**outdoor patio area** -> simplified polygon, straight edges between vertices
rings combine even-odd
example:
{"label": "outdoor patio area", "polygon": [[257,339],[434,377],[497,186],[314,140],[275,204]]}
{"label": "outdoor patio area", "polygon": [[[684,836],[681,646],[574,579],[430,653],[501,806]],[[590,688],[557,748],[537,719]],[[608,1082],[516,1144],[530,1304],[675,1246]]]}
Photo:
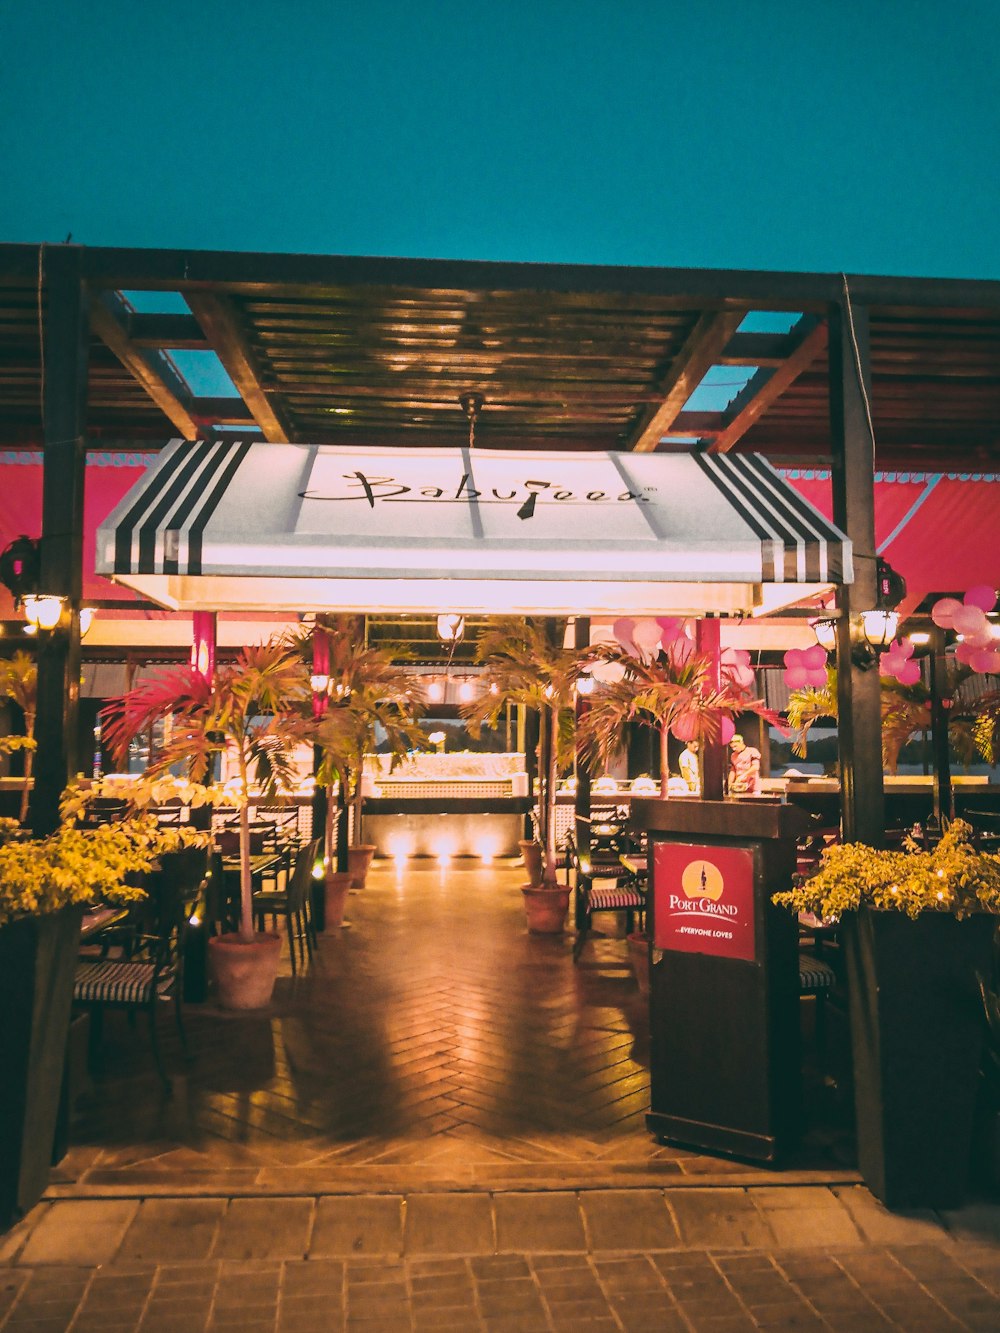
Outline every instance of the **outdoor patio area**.
{"label": "outdoor patio area", "polygon": [[[167,1005],[159,1018],[174,1095],[163,1100],[144,1027],[110,1014],[92,1088],[78,1101],[68,1154],[54,1174],[49,1197],[107,1194],[306,1193],[459,1188],[552,1188],[774,1179],[773,1171],[657,1145],[644,1127],[649,1102],[648,1018],[628,965],[625,939],[592,935],[578,964],[572,964],[572,933],[550,938],[526,933],[520,889],[525,873],[516,863],[406,862],[399,873],[386,861],[376,863],[365,890],[349,895],[350,928],[324,935],[311,968],[293,979],[286,951],[272,1009],[249,1016],[230,1016],[208,1004],[185,1007],[191,1062],[184,1063]],[[840,1099],[814,1081],[813,1127],[790,1167],[798,1179],[827,1182],[856,1180],[848,1131],[828,1122]]]}

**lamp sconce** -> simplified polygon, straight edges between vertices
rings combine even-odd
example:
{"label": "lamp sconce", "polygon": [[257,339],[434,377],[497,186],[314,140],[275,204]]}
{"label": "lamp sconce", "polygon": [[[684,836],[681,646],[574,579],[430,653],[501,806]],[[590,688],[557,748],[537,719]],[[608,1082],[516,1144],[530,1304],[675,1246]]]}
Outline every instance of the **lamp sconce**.
{"label": "lamp sconce", "polygon": [[[34,593],[23,596],[22,603],[26,622],[24,632],[33,636],[41,632],[50,633],[69,626],[71,614],[66,598],[54,594]],[[79,613],[80,632],[81,638],[85,636],[93,623],[94,609],[90,607],[81,607]]]}
{"label": "lamp sconce", "polygon": [[[862,670],[867,670],[877,664],[880,653],[890,646],[897,634],[899,623],[899,614],[894,610],[878,608],[859,613],[850,619],[851,658],[855,665]],[[836,648],[837,619],[825,618],[811,623],[818,643],[827,651],[832,651]]]}

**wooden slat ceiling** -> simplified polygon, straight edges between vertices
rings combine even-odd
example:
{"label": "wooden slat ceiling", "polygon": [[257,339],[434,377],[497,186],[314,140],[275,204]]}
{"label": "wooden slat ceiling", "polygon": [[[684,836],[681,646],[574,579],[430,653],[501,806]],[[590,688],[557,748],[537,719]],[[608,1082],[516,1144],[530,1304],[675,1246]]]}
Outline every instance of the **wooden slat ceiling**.
{"label": "wooden slat ceiling", "polygon": [[[480,447],[606,449],[757,449],[780,461],[822,465],[830,453],[825,310],[839,289],[834,275],[688,273],[678,270],[622,270],[619,291],[614,270],[547,267],[525,276],[529,266],[434,265],[429,261],[372,261],[229,255],[83,251],[89,263],[93,315],[87,423],[92,443],[132,439],[148,447],[173,436],[257,428],[264,439],[352,444],[459,445],[469,438],[462,395],[483,396],[476,438]],[[929,284],[921,280],[855,279],[856,301],[871,303],[872,398],[880,466],[1000,468],[1000,296],[994,283]],[[27,446],[40,439],[38,297],[31,280],[33,247],[0,247],[0,272],[17,275],[0,288],[0,447]],[[214,350],[238,390],[238,398],[199,398],[190,391],[169,355],[175,349]],[[684,406],[707,371],[718,366],[749,367],[752,379],[724,412],[693,411]],[[148,314],[132,311],[119,290],[145,288],[184,295],[191,313]],[[789,310],[799,321],[788,335],[737,331],[748,311]],[[953,287],[962,300],[950,306],[943,295]],[[468,278],[468,286],[430,278]],[[323,280],[306,281],[312,264]]]}

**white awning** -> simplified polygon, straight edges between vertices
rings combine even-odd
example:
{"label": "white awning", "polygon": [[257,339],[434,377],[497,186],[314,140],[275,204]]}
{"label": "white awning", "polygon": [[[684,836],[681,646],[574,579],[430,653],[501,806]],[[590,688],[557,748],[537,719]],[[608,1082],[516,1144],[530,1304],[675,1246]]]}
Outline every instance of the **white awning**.
{"label": "white awning", "polygon": [[367,449],[229,441],[210,443],[173,441],[99,529],[96,569],[169,609],[248,609],[428,612],[451,609],[473,613],[757,613],[793,603],[852,578],[850,542],[758,456],[681,455],[491,451],[484,449]]}

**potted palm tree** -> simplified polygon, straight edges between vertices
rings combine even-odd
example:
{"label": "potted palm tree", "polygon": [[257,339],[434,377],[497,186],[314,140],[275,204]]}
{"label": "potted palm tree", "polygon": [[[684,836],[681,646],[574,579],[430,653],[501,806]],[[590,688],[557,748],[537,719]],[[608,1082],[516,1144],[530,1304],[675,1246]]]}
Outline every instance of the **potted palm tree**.
{"label": "potted palm tree", "polygon": [[562,622],[545,624],[515,617],[498,618],[479,638],[477,645],[477,661],[483,666],[480,694],[461,710],[471,733],[477,737],[484,726],[495,726],[507,705],[521,705],[537,711],[539,722],[538,759],[538,878],[532,872],[530,849],[525,856],[532,882],[523,888],[530,931],[555,934],[563,930],[569,899],[569,888],[557,883],[557,853],[555,820],[557,784],[560,762],[571,756],[576,684],[580,674],[579,651],[562,647]]}
{"label": "potted palm tree", "polygon": [[853,1055],[859,1166],[869,1188],[889,1207],[954,1207],[961,1202],[969,1177],[973,1123],[984,1036],[978,979],[989,975],[1000,900],[1000,858],[977,851],[969,824],[956,820],[947,826],[937,846],[928,851],[911,842],[902,850],[879,850],[858,843],[828,847],[815,874],[791,890],[774,895],[775,902],[797,913],[808,912],[824,920],[839,919],[846,958]]}
{"label": "potted palm tree", "polygon": [[269,1003],[277,973],[281,940],[276,933],[254,930],[250,852],[249,799],[252,783],[267,797],[293,784],[293,749],[306,737],[297,704],[309,694],[309,680],[302,662],[282,642],[241,649],[234,662],[217,667],[212,681],[207,681],[193,666],[171,667],[146,680],[107,706],[103,713],[105,737],[115,758],[124,756],[132,737],[171,716],[170,735],[148,772],[155,777],[181,761],[202,776],[209,771],[213,754],[226,747],[235,760],[239,780],[234,795],[239,807],[240,909],[238,932],[212,937],[209,943],[210,966],[221,1006],[233,1009],[255,1009]]}
{"label": "potted palm tree", "polygon": [[[323,842],[328,926],[341,924],[348,887],[363,888],[376,847],[361,842],[365,758],[380,742],[390,754],[393,768],[407,753],[424,745],[427,738],[418,720],[423,698],[416,678],[398,666],[392,649],[366,647],[360,639],[353,617],[330,617],[314,626],[310,633],[292,635],[288,641],[291,651],[304,660],[323,664],[323,675],[312,675],[312,700],[299,706],[310,739],[319,751],[318,783],[327,789],[326,814]],[[350,845],[334,836],[336,809],[343,811],[348,802],[353,806],[353,837]],[[314,650],[316,636],[323,636],[322,653]],[[331,798],[336,787],[337,806]]]}
{"label": "potted palm tree", "polygon": [[19,821],[23,824],[27,820],[34,751],[35,747],[34,730],[37,702],[37,666],[33,656],[23,651],[16,651],[11,658],[0,661],[0,698],[13,700],[22,710],[24,721],[24,736],[0,737],[0,753],[8,754],[18,750],[23,751],[24,761]]}

